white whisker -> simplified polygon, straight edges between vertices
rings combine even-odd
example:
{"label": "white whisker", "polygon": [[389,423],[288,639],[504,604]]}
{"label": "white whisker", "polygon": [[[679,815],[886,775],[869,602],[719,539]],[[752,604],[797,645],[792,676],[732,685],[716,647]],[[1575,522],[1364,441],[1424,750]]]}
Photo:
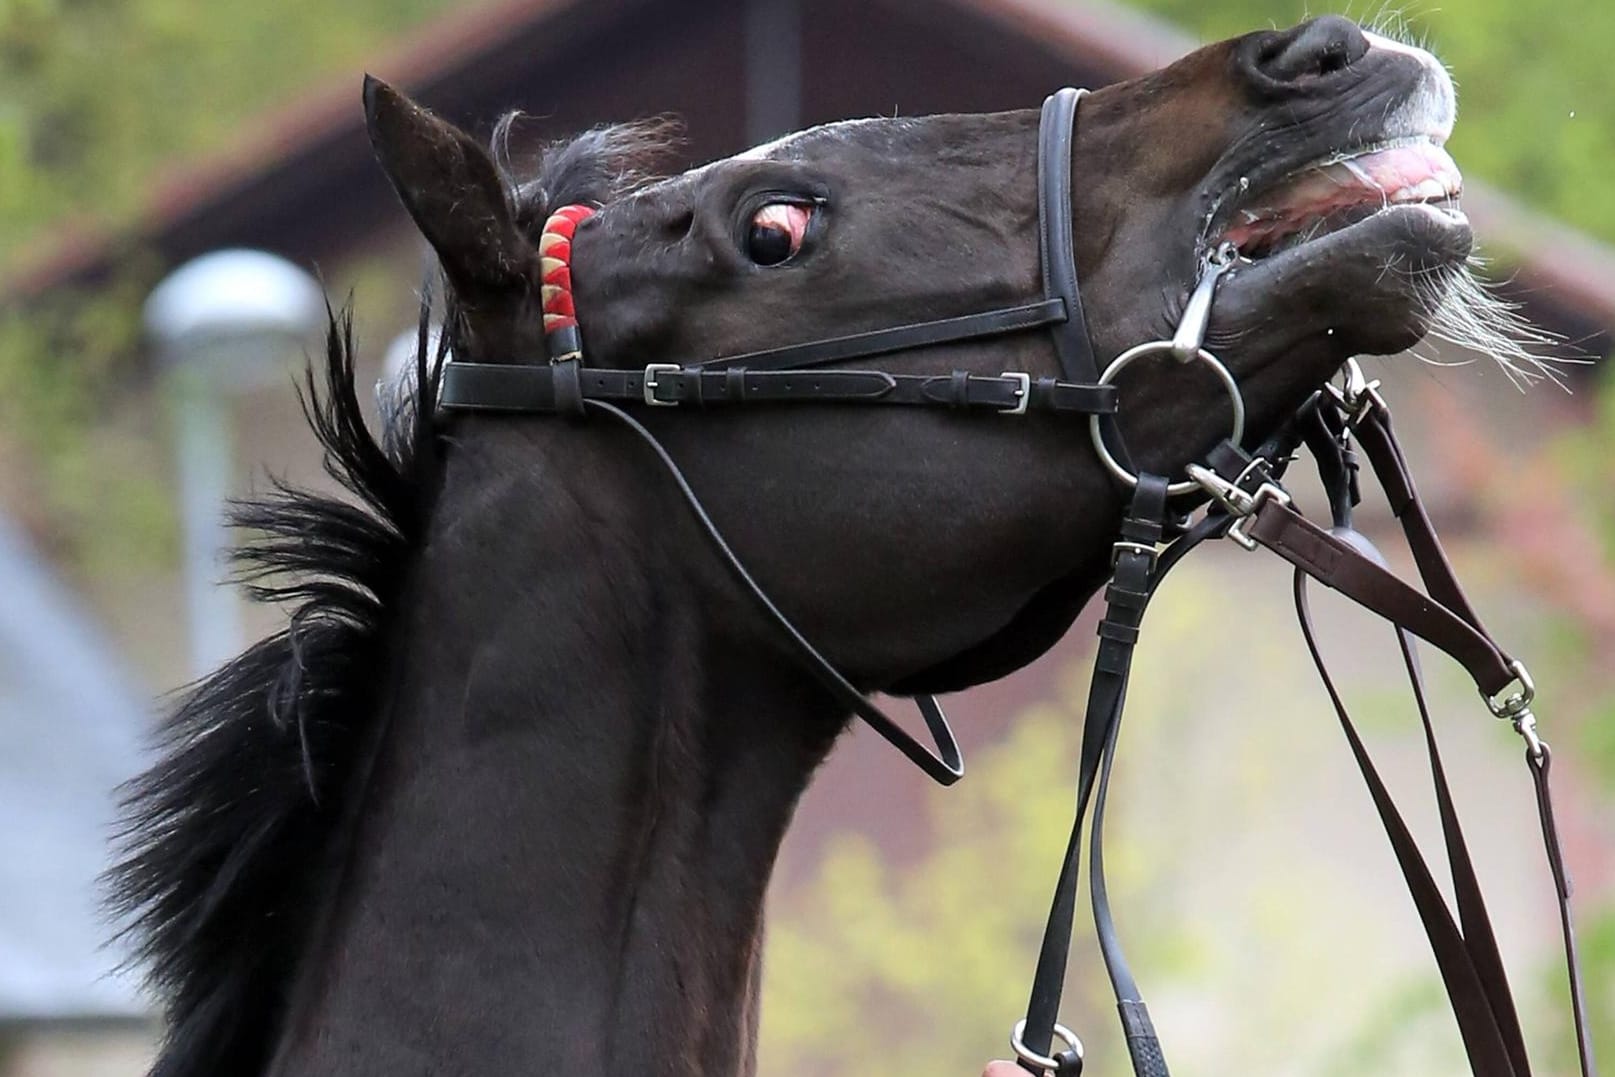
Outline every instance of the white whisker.
{"label": "white whisker", "polygon": [[[1427,276],[1418,283],[1425,295],[1430,323],[1427,338],[1493,358],[1513,385],[1520,391],[1545,380],[1568,392],[1564,365],[1590,363],[1589,358],[1554,354],[1565,345],[1561,337],[1529,321],[1514,304],[1504,300],[1476,274],[1483,266],[1482,260],[1472,257],[1465,266]],[[1420,360],[1439,366],[1463,365],[1462,361],[1435,361],[1421,355]]]}

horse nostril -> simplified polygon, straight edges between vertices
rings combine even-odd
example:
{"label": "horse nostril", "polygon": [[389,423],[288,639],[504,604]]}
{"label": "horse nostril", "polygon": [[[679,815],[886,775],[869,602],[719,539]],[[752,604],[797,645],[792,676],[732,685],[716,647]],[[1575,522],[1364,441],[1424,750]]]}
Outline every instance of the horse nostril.
{"label": "horse nostril", "polygon": [[1287,82],[1329,75],[1345,69],[1368,52],[1368,41],[1359,27],[1349,19],[1331,15],[1311,19],[1284,33],[1269,39],[1258,52],[1255,64],[1268,79]]}

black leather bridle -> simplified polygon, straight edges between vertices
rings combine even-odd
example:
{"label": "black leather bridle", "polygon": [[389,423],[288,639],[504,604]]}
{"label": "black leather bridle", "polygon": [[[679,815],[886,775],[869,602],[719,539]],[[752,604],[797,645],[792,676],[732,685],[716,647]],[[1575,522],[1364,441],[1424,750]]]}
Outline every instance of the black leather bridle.
{"label": "black leather bridle", "polygon": [[[1352,363],[1344,387],[1317,392],[1269,441],[1250,453],[1240,446],[1243,411],[1232,377],[1201,345],[1213,295],[1227,259],[1212,253],[1175,340],[1143,344],[1098,369],[1078,293],[1071,207],[1072,142],[1080,91],[1067,88],[1046,99],[1040,120],[1038,170],[1042,298],[1025,304],[692,363],[652,363],[637,371],[588,367],[573,336],[547,365],[446,363],[438,403],[447,410],[612,416],[654,451],[726,566],[825,688],[939,783],[951,784],[964,773],[959,748],[934,697],[916,697],[935,748],[918,742],[846,680],[777,607],[736,556],[661,441],[621,405],[709,408],[797,402],[941,407],[1015,414],[1036,410],[1089,416],[1097,451],[1130,499],[1114,547],[1078,765],[1077,810],[1039,955],[1026,1015],[1010,1038],[1023,1069],[1072,1077],[1083,1069],[1080,1040],[1056,1021],[1076,908],[1085,813],[1093,805],[1088,865],[1099,944],[1112,982],[1133,1068],[1138,1077],[1167,1077],[1164,1054],[1116,933],[1103,874],[1102,822],[1133,652],[1147,603],[1171,568],[1205,539],[1229,537],[1249,549],[1264,546],[1294,564],[1297,609],[1307,641],[1426,927],[1475,1077],[1529,1077],[1523,1038],[1497,947],[1446,782],[1411,641],[1417,635],[1453,657],[1471,674],[1491,710],[1524,737],[1561,916],[1582,1074],[1595,1074],[1569,909],[1569,890],[1548,790],[1551,751],[1536,735],[1530,675],[1489,636],[1458,584],[1405,466],[1384,401]],[[1455,920],[1358,736],[1322,663],[1306,607],[1306,580],[1316,578],[1389,620],[1397,632],[1423,723],[1459,915]],[[1155,350],[1210,363],[1230,390],[1236,431],[1177,483],[1133,469],[1115,421],[1118,399],[1110,380],[1131,358]],[[829,364],[1036,329],[1050,332],[1063,377],[955,372],[939,375],[821,369]],[[1419,569],[1424,592],[1393,576],[1373,546],[1350,525],[1357,494],[1359,449],[1388,494]],[[1331,505],[1332,527],[1323,529],[1297,512],[1280,479],[1303,442],[1317,461]],[[1188,526],[1167,510],[1170,496],[1188,489],[1212,500],[1205,514]]]}
{"label": "black leather bridle", "polygon": [[[652,433],[618,405],[676,406],[698,409],[767,404],[911,405],[1018,415],[1038,411],[1095,416],[1108,423],[1118,408],[1115,387],[1101,384],[1078,294],[1071,217],[1071,165],[1077,103],[1084,91],[1066,88],[1046,99],[1040,120],[1038,170],[1043,299],[1024,304],[686,364],[654,362],[637,371],[585,366],[575,338],[550,350],[566,357],[546,365],[445,363],[438,406],[458,411],[584,415],[591,411],[609,415],[635,432],[661,461],[727,567],[823,686],[933,779],[946,786],[963,776],[963,758],[941,707],[932,695],[915,697],[935,747],[925,747],[845,679],[777,607],[730,548],[677,465]],[[960,371],[939,375],[897,374],[872,370],[822,370],[825,365],[947,343],[981,339],[1038,329],[1051,332],[1063,378],[1036,377],[1017,371],[991,377]]]}

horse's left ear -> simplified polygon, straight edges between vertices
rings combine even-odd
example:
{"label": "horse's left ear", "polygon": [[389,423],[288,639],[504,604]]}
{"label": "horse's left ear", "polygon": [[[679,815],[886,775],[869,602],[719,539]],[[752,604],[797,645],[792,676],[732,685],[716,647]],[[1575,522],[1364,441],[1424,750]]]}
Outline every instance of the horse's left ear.
{"label": "horse's left ear", "polygon": [[523,293],[535,278],[537,250],[516,225],[503,180],[488,153],[470,135],[434,115],[386,83],[367,75],[363,86],[368,133],[381,165],[410,215],[437,254],[459,298],[474,306]]}

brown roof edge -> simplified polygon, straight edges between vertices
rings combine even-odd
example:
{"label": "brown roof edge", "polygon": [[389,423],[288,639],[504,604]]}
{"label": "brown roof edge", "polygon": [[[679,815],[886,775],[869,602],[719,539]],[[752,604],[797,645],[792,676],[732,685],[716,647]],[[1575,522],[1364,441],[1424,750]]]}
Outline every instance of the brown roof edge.
{"label": "brown roof edge", "polygon": [[[295,148],[333,137],[360,124],[355,79],[345,78],[270,114],[250,138],[161,182],[140,219],[145,222],[134,235],[116,230],[67,229],[48,237],[35,257],[23,257],[0,281],[0,295],[28,298],[76,278],[91,276],[134,238],[157,235],[210,204],[229,198],[230,191]],[[1615,328],[1615,250],[1484,185],[1469,181],[1464,203],[1484,242],[1517,263],[1528,288],[1606,328]],[[1153,70],[1195,48],[1198,41],[1158,17],[1096,0],[946,0],[950,5],[1068,50],[1075,59],[1125,78]],[[435,19],[373,65],[374,71],[419,93],[497,43],[506,35],[537,20],[620,6],[603,0],[508,0]]]}
{"label": "brown roof edge", "polygon": [[[159,235],[200,208],[228,197],[228,193],[296,148],[336,136],[361,125],[359,78],[351,74],[324,80],[318,88],[249,122],[251,133],[222,150],[177,168],[158,180],[134,228],[68,226],[46,235],[9,266],[0,266],[0,295],[28,298],[83,276],[92,276],[121,250],[145,237]],[[366,63],[368,71],[420,94],[439,78],[472,60],[515,28],[589,4],[592,0],[507,0],[448,13],[407,35],[403,41]]]}

